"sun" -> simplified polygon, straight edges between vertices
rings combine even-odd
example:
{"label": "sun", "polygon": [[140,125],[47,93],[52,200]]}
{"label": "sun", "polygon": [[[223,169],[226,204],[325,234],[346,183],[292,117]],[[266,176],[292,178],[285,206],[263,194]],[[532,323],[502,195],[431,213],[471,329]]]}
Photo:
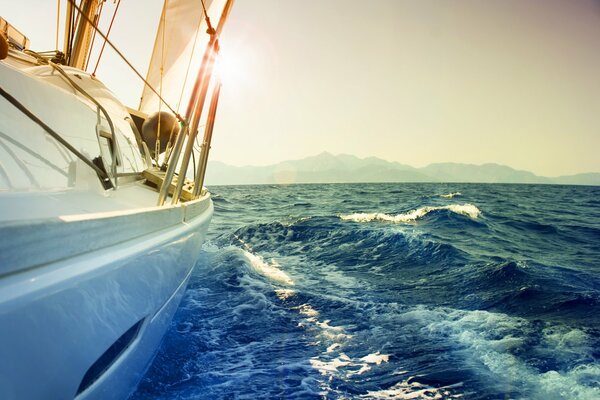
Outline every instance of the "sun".
{"label": "sun", "polygon": [[243,83],[245,79],[244,67],[244,63],[240,56],[240,54],[229,48],[226,49],[222,48],[219,52],[215,61],[214,70],[215,75],[225,84],[230,85],[237,85]]}

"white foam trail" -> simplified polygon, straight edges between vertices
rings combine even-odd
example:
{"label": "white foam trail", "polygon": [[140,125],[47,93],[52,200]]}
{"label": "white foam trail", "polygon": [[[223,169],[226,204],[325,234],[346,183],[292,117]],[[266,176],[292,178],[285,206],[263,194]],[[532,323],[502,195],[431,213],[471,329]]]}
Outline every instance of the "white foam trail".
{"label": "white foam trail", "polygon": [[334,343],[327,348],[326,353],[330,353],[334,351],[336,349],[341,347],[341,344],[337,343]]}
{"label": "white foam trail", "polygon": [[206,241],[202,246],[202,250],[209,253],[215,253],[219,251],[220,249],[219,247],[210,241]]}
{"label": "white foam trail", "polygon": [[327,341],[334,341],[343,343],[347,341],[354,336],[347,334],[342,326],[333,326],[329,325],[329,320],[321,322],[315,319],[314,324],[320,329],[320,333],[316,336],[323,339]]}
{"label": "white foam trail", "polygon": [[246,250],[242,250],[245,257],[256,271],[270,279],[274,280],[287,285],[294,285],[294,281],[283,271],[279,268],[279,264],[274,260],[271,261],[271,265],[263,260],[265,259],[260,256],[253,254]]}
{"label": "white foam trail", "polygon": [[439,197],[446,198],[451,198],[449,199],[456,197],[461,196],[463,195],[459,192],[454,192],[452,193],[444,194],[439,196]]}
{"label": "white foam trail", "polygon": [[589,335],[583,330],[562,325],[550,324],[543,330],[540,342],[534,345],[533,352],[571,365],[573,367],[541,372],[519,356],[523,347],[528,346],[527,341],[530,334],[538,329],[525,319],[486,311],[465,311],[442,308],[430,309],[421,306],[402,314],[403,323],[420,325],[433,336],[437,336],[446,342],[453,342],[463,349],[464,355],[469,358],[468,363],[490,379],[502,381],[519,388],[527,394],[527,399],[551,399],[566,398],[575,400],[600,399],[600,388],[592,382],[600,376],[600,365],[593,362],[594,356]]}
{"label": "white foam trail", "polygon": [[432,211],[441,210],[448,210],[457,214],[469,216],[471,218],[476,219],[482,212],[473,204],[466,203],[464,204],[455,204],[444,206],[426,206],[404,213],[396,215],[390,215],[382,213],[358,213],[347,215],[342,215],[339,217],[343,220],[348,220],[356,222],[362,222],[381,221],[399,223],[413,222],[418,219],[423,217]]}
{"label": "white foam trail", "polygon": [[315,318],[319,316],[319,312],[307,304],[303,304],[299,306],[298,307],[299,313],[306,316],[311,317],[315,317]]}
{"label": "white foam trail", "polygon": [[[383,362],[388,362],[389,358],[389,355],[381,355],[379,351],[376,353],[370,354],[357,360],[354,360],[344,353],[339,353],[338,357],[332,359],[327,361],[323,361],[318,357],[314,357],[310,360],[311,366],[319,371],[322,375],[331,375],[341,373],[340,369],[349,369],[344,372],[346,377],[351,377],[355,375],[360,375],[371,369],[370,364],[380,365]],[[327,349],[326,353],[332,353],[337,348],[342,346],[336,343]]]}
{"label": "white foam trail", "polygon": [[328,362],[324,361],[314,358],[310,360],[311,366],[319,371],[321,374],[326,375],[330,373],[336,372],[339,367],[344,367],[350,364],[350,361],[344,360],[340,357],[332,360]]}
{"label": "white foam trail", "polygon": [[367,363],[380,365],[383,362],[388,362],[389,360],[389,355],[381,355],[380,352],[375,352],[377,353],[373,353],[359,359]]}
{"label": "white foam trail", "polygon": [[363,373],[368,371],[371,370],[371,367],[367,364],[366,363],[362,365],[360,369],[356,371],[352,371],[348,372],[346,376],[350,378],[351,377],[355,375],[362,375]]}
{"label": "white foam trail", "polygon": [[296,290],[279,288],[274,290],[277,296],[280,300],[286,300],[290,298],[296,294]]}
{"label": "white foam trail", "polygon": [[449,389],[462,386],[459,384],[437,388],[433,388],[428,386],[411,380],[414,377],[409,377],[409,378],[387,389],[375,391],[369,391],[366,395],[362,395],[361,398],[372,399],[449,399],[462,397],[462,394],[452,394],[446,389]]}

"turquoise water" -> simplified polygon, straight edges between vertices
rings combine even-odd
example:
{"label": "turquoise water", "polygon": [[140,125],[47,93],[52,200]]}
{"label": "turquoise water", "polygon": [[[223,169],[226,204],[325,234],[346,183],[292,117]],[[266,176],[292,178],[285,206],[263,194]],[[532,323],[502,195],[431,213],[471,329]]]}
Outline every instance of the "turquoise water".
{"label": "turquoise water", "polygon": [[209,236],[184,298],[161,348],[132,399],[272,398],[385,399],[600,399],[600,187],[474,184],[333,184],[317,185],[213,187],[215,214]]}

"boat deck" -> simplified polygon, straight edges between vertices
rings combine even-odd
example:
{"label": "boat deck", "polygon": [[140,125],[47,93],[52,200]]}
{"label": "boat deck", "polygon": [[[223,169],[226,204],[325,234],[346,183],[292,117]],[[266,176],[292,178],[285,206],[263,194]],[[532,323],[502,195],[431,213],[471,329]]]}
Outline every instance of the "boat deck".
{"label": "boat deck", "polygon": [[[113,212],[120,212],[134,209],[155,207],[158,196],[156,192],[139,183],[134,183],[120,187],[118,191],[81,191],[74,189],[64,189],[53,191],[49,190],[41,191],[17,191],[0,193],[0,226],[13,221],[28,221],[81,214]],[[19,207],[13,207],[16,203]]]}

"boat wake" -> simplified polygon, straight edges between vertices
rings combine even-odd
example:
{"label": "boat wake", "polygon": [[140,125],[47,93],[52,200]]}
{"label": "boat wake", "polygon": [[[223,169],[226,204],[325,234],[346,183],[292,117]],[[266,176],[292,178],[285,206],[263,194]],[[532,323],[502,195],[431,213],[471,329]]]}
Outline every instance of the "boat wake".
{"label": "boat wake", "polygon": [[499,388],[504,385],[519,388],[514,394],[516,398],[552,399],[556,398],[583,399],[600,398],[600,388],[592,382],[600,376],[600,366],[594,362],[594,344],[597,340],[593,331],[550,322],[544,323],[487,311],[469,311],[446,308],[430,308],[419,306],[402,314],[401,319],[404,323],[416,325],[432,339],[450,348],[461,349],[454,356],[459,355],[464,358],[462,362],[473,367],[477,375],[476,379],[489,382],[494,381]]}
{"label": "boat wake", "polygon": [[282,272],[281,267],[276,260],[272,259],[270,263],[266,262],[261,256],[257,255],[245,250],[242,250],[244,256],[248,261],[253,268],[259,273],[272,280],[282,283],[286,285],[294,285],[294,281],[283,271]]}

